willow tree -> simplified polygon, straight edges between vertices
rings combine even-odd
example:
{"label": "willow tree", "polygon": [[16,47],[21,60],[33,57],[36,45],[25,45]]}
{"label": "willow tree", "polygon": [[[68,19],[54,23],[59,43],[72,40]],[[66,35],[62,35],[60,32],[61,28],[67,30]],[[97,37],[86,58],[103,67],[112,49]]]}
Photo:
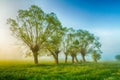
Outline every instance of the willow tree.
{"label": "willow tree", "polygon": [[72,58],[72,63],[74,63],[76,59],[77,63],[78,62],[77,55],[79,49],[78,42],[76,39],[74,42],[73,40],[73,42],[69,48],[69,51]]}
{"label": "willow tree", "polygon": [[72,38],[71,34],[73,34],[74,30],[73,28],[66,28],[63,40],[62,39],[63,45],[63,50],[65,57],[65,63],[67,63],[68,57],[68,56],[70,53],[70,49]]}
{"label": "willow tree", "polygon": [[[52,35],[47,41],[46,46],[47,50],[51,53],[49,54],[52,55],[54,59],[56,64],[60,63],[59,62],[59,54],[62,50],[62,40],[65,32],[63,32],[67,29],[62,27],[60,22],[58,21],[60,20],[56,20],[57,22],[55,23],[59,24],[55,32],[54,31]],[[56,19],[58,18],[54,15],[56,18]]]}
{"label": "willow tree", "polygon": [[86,62],[85,56],[89,53],[91,53],[95,50],[100,50],[101,45],[98,38],[92,34],[85,30],[78,30],[76,34],[77,34],[77,36],[79,43],[79,51],[81,54],[83,62]]}
{"label": "willow tree", "polygon": [[65,62],[67,62],[67,57],[69,54],[72,58],[72,63],[76,62],[75,61],[75,59],[78,63],[77,55],[79,48],[79,43],[77,39],[76,38],[77,34],[76,36],[76,30],[75,30],[71,28],[68,30],[70,30],[65,38],[66,38],[65,41],[66,39],[65,43],[66,42],[64,45],[66,46],[64,46],[65,52],[64,50],[65,58]]}
{"label": "willow tree", "polygon": [[35,64],[38,64],[38,56],[40,51],[44,46],[44,45],[49,37],[54,33],[52,32],[56,31],[57,27],[59,24],[56,24],[56,17],[55,19],[54,15],[44,13],[44,11],[40,8],[37,6],[33,5],[27,10],[20,10],[19,9],[18,14],[16,19],[13,19],[9,18],[7,22],[8,22],[9,25],[10,23],[10,29],[15,37],[22,41],[31,51],[33,53],[34,61]]}
{"label": "willow tree", "polygon": [[50,53],[50,55],[52,55],[54,59],[56,64],[60,63],[59,62],[59,57],[58,56],[61,51],[60,48],[61,37],[57,36],[59,37],[55,36],[52,36],[50,40],[49,40],[47,44],[47,48]]}
{"label": "willow tree", "polygon": [[95,52],[94,50],[91,56],[95,63],[96,62],[101,58],[101,53],[100,55],[101,52],[95,50]]}

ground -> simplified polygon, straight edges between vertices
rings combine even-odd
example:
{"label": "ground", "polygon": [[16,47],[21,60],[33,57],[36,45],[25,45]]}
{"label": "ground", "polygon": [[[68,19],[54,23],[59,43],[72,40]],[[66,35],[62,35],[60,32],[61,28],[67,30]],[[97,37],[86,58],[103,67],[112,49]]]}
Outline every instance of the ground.
{"label": "ground", "polygon": [[25,61],[0,61],[0,80],[120,80],[120,63],[118,62],[106,62],[92,63],[94,62],[81,63],[73,64],[69,63],[67,64],[61,63],[57,65],[52,62],[48,62],[50,61],[40,63],[37,65],[33,64],[33,62]]}

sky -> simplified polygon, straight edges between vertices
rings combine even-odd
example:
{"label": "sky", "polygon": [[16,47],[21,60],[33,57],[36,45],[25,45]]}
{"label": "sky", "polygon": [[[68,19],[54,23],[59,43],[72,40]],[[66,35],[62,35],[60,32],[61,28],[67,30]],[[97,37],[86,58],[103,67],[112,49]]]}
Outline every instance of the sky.
{"label": "sky", "polygon": [[46,13],[54,12],[57,16],[61,22],[63,26],[68,27],[72,27],[75,29],[82,29],[87,30],[100,38],[100,41],[102,45],[101,49],[103,53],[102,54],[102,60],[114,60],[114,56],[118,54],[120,54],[120,35],[119,37],[120,31],[120,0],[0,0],[0,58],[3,59],[21,59],[22,55],[18,49],[18,47],[14,46],[14,44],[16,40],[11,34],[9,28],[9,27],[6,23],[6,19],[11,18],[15,18],[16,14],[17,16],[17,11],[20,9],[27,9],[32,5],[36,5],[43,9]]}

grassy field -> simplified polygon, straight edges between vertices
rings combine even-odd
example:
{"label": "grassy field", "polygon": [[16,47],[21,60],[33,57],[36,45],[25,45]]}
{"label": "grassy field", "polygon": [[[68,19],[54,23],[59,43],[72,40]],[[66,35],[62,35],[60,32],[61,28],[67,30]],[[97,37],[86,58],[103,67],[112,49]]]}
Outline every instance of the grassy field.
{"label": "grassy field", "polygon": [[90,62],[85,63],[73,64],[70,63],[66,64],[61,63],[57,65],[52,62],[45,62],[38,64],[40,65],[35,65],[31,62],[19,61],[0,61],[0,80],[120,80],[120,63],[116,62],[104,62],[94,63]]}

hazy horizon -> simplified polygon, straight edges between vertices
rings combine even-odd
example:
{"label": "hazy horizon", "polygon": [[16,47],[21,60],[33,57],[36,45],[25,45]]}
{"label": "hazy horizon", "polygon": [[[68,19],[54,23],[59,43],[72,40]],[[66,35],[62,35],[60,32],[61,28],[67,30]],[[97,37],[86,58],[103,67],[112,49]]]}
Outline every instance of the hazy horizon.
{"label": "hazy horizon", "polygon": [[102,45],[102,59],[100,60],[114,60],[114,56],[118,54],[120,54],[120,35],[119,37],[120,31],[120,1],[118,0],[68,0],[70,1],[64,0],[16,0],[11,0],[11,3],[10,0],[1,0],[0,3],[0,59],[23,59],[23,53],[20,52],[17,46],[13,45],[16,41],[14,37],[10,34],[9,25],[6,24],[6,19],[11,18],[15,18],[19,9],[27,9],[32,5],[36,5],[43,9],[46,13],[54,12],[57,16],[61,22],[63,26],[68,27],[72,27],[75,29],[82,29],[87,30],[100,38],[100,41]]}

